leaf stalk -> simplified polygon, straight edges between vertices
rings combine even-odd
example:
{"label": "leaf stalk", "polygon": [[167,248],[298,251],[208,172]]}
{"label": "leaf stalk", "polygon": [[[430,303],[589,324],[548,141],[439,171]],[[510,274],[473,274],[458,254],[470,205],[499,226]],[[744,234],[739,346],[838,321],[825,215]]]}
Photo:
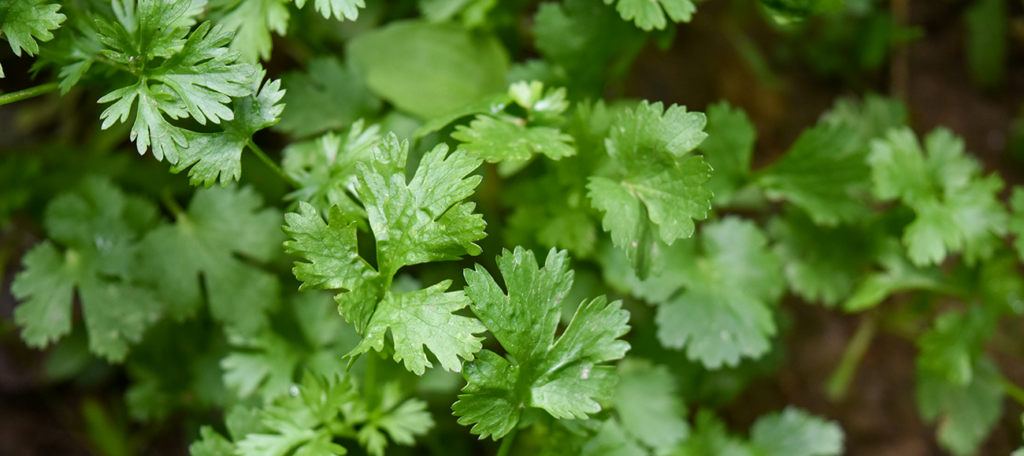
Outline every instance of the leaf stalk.
{"label": "leaf stalk", "polygon": [[513,427],[511,431],[502,438],[502,442],[500,446],[496,456],[507,456],[510,452],[514,440],[517,432],[517,427]]}
{"label": "leaf stalk", "polygon": [[58,88],[58,82],[51,82],[19,91],[9,93],[0,95],[0,106],[45,94],[54,91]]}
{"label": "leaf stalk", "polygon": [[262,162],[294,188],[300,188],[303,186],[300,184],[284,172],[282,168],[278,165],[258,146],[250,139],[245,143],[249,148]]}

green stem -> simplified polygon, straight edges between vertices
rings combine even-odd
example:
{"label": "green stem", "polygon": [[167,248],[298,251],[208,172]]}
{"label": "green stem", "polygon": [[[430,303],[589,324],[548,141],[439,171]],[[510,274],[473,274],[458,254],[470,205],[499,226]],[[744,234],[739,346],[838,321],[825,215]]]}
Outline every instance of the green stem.
{"label": "green stem", "polygon": [[511,450],[514,439],[518,428],[514,427],[507,435],[502,438],[502,442],[500,446],[496,456],[507,456]]}
{"label": "green stem", "polygon": [[1008,379],[1002,376],[1000,377],[1001,383],[1006,393],[1006,394],[1022,405],[1024,405],[1024,390],[1019,386]]}
{"label": "green stem", "polygon": [[302,186],[288,175],[260,148],[250,139],[246,143],[250,150],[266,165],[294,188],[301,188]]}
{"label": "green stem", "polygon": [[175,220],[180,220],[184,217],[186,213],[185,211],[174,198],[170,188],[165,188],[161,193],[161,201],[174,216]]}
{"label": "green stem", "polygon": [[832,401],[842,400],[847,394],[851,383],[859,365],[871,343],[877,330],[875,320],[870,316],[865,316],[854,335],[848,343],[839,364],[830,377],[826,384],[825,393]]}
{"label": "green stem", "polygon": [[58,82],[52,82],[19,91],[0,95],[0,106],[41,95],[54,91],[58,88]]}

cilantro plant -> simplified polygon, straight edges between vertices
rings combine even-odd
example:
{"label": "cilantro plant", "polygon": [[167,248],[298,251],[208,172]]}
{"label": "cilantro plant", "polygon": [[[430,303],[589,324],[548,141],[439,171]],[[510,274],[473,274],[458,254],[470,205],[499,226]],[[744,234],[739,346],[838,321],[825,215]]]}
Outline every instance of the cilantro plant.
{"label": "cilantro plant", "polygon": [[[0,319],[0,342],[43,360],[41,377],[80,397],[84,439],[97,454],[142,454],[173,432],[194,456],[308,456],[358,454],[728,455],[826,456],[864,450],[864,436],[842,430],[855,422],[840,413],[872,344],[894,334],[912,353],[913,391],[907,395],[922,423],[934,423],[934,446],[957,456],[978,453],[997,426],[1015,428],[1024,394],[1008,363],[1022,359],[1016,339],[1024,310],[1024,189],[982,163],[951,128],[916,131],[903,101],[871,94],[840,99],[797,135],[760,137],[766,104],[748,114],[741,99],[698,106],[629,97],[633,64],[683,41],[705,6],[692,0],[314,0],[136,0],[86,1],[0,0],[0,36],[12,46],[0,99],[0,149],[0,265],[17,305]],[[856,15],[856,28],[892,19],[870,1],[754,0],[735,2],[727,20],[715,22],[753,71],[773,85],[772,68],[740,27],[751,19],[792,39]],[[787,368],[801,315],[810,309],[854,326],[820,380],[796,379]],[[843,30],[806,48],[785,40],[778,55],[808,56],[831,46],[858,46],[860,62],[817,61],[822,73],[877,69],[893,45],[916,36],[911,28],[887,22],[885,39]],[[1003,81],[1002,27],[983,31],[982,22],[1007,15],[1000,1],[979,0],[967,10],[971,75],[987,88]],[[761,403],[762,384],[783,376],[791,383],[811,383],[812,398],[790,394]],[[56,138],[23,137],[20,126],[59,117]]]}

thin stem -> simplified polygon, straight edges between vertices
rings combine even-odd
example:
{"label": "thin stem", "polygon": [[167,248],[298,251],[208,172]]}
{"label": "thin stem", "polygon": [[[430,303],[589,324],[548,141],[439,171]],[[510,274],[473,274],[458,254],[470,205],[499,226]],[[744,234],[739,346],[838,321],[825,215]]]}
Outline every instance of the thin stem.
{"label": "thin stem", "polygon": [[859,365],[871,343],[876,331],[876,324],[872,316],[865,316],[855,333],[848,343],[839,364],[833,372],[826,384],[825,393],[833,401],[842,400],[847,394],[851,383]]}
{"label": "thin stem", "polygon": [[511,450],[514,439],[516,435],[517,429],[516,427],[513,427],[511,431],[504,437],[502,438],[502,442],[500,446],[496,456],[507,456]]}
{"label": "thin stem", "polygon": [[45,84],[18,91],[0,95],[0,106],[41,95],[54,91],[58,88],[58,81]]}
{"label": "thin stem", "polygon": [[302,187],[301,185],[289,176],[260,148],[251,140],[250,140],[245,143],[253,153],[266,165],[294,188],[298,188]]}
{"label": "thin stem", "polygon": [[1005,377],[1000,377],[1003,388],[1008,395],[1020,404],[1024,406],[1024,390],[1022,388]]}
{"label": "thin stem", "polygon": [[180,221],[185,215],[185,211],[174,198],[170,188],[165,188],[163,192],[161,192],[161,200],[167,209],[170,210],[176,220]]}

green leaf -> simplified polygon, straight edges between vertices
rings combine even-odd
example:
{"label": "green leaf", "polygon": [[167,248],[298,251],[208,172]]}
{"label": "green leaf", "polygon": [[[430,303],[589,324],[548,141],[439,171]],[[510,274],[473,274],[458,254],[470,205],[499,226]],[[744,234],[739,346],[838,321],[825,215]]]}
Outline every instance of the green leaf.
{"label": "green leaf", "polygon": [[572,91],[598,99],[603,98],[607,83],[624,78],[630,62],[646,43],[647,35],[634,26],[624,21],[611,8],[595,6],[592,0],[568,0],[561,2],[541,2],[534,20],[533,32],[537,49],[545,60],[554,64],[566,73],[566,80],[572,81]]}
{"label": "green leaf", "polygon": [[182,151],[178,163],[172,166],[171,170],[176,173],[192,166],[188,174],[192,185],[202,184],[209,189],[218,179],[225,188],[232,180],[237,181],[241,175],[241,154],[254,133],[277,123],[285,106],[278,103],[285,93],[280,87],[280,80],[274,80],[261,85],[265,71],[259,70],[251,88],[251,94],[241,98],[234,98],[234,119],[222,122],[224,131],[215,133],[197,133],[185,131],[190,146]]}
{"label": "green leaf", "polygon": [[467,126],[457,126],[451,137],[461,142],[461,146],[479,155],[485,160],[492,163],[503,162],[524,162],[530,159],[537,153],[542,153],[555,161],[576,154],[573,137],[555,128],[539,126],[522,126],[515,123],[484,115],[479,115]]}
{"label": "green leaf", "polygon": [[476,114],[487,114],[496,115],[502,112],[511,101],[511,99],[507,93],[497,93],[452,110],[434,117],[415,130],[412,136],[417,139],[440,130],[450,124],[461,118],[470,116]]}
{"label": "green leaf", "polygon": [[381,108],[381,101],[369,92],[361,75],[343,64],[333,56],[308,60],[306,72],[288,72],[281,78],[286,91],[283,101],[288,107],[282,115],[281,121],[273,129],[298,137],[305,137],[331,130],[346,128],[361,118],[375,116]]}
{"label": "green leaf", "polygon": [[460,362],[458,357],[470,360],[481,347],[480,338],[473,335],[486,330],[476,320],[451,313],[464,308],[472,303],[462,291],[445,293],[452,281],[447,280],[426,289],[402,294],[388,293],[377,305],[376,309],[366,328],[362,342],[346,356],[365,353],[372,349],[383,352],[386,331],[390,328],[394,343],[394,358],[396,362],[404,361],[409,370],[421,375],[427,366],[431,366],[423,349],[424,345],[434,354],[446,369],[459,371]]}
{"label": "green leaf", "polygon": [[[332,15],[339,21],[346,19],[354,21],[358,18],[359,8],[365,8],[365,0],[315,0],[315,9],[322,14],[325,19],[329,19]],[[300,8],[304,7],[307,0],[295,0],[296,6]]]}
{"label": "green leaf", "polygon": [[696,10],[696,6],[692,0],[604,0],[606,5],[617,1],[616,8],[623,19],[628,21],[633,20],[637,27],[647,31],[654,29],[662,30],[667,26],[666,17],[675,22],[689,22]]}
{"label": "green leaf", "polygon": [[386,432],[396,444],[411,446],[415,444],[415,436],[427,434],[434,425],[434,420],[428,411],[426,402],[415,398],[405,400],[396,382],[392,382],[385,385],[380,403],[370,414],[369,419],[358,432],[358,441],[366,448],[368,453],[375,456],[384,456],[387,443]]}
{"label": "green leaf", "polygon": [[360,35],[348,44],[347,53],[364,77],[368,86],[374,93],[392,103],[397,108],[427,120],[479,100],[486,96],[504,89],[508,58],[503,46],[493,35],[475,34],[453,24],[433,24],[417,21],[393,22],[382,28]]}
{"label": "green leaf", "polygon": [[757,420],[751,430],[751,443],[760,449],[765,456],[836,456],[842,454],[844,435],[838,423],[826,421],[794,407],[787,407],[783,412],[766,415]]}
{"label": "green leaf", "polygon": [[686,350],[687,357],[711,369],[716,369],[724,365],[735,366],[743,358],[759,358],[770,349],[769,338],[777,332],[771,309],[784,292],[780,263],[767,247],[767,240],[754,223],[733,217],[726,217],[720,221],[704,225],[699,241],[681,242],[663,255],[665,265],[660,275],[649,281],[663,281],[681,292],[659,305],[657,314],[658,338],[665,347]]}
{"label": "green leaf", "polygon": [[[559,162],[557,168],[537,178],[520,180],[510,183],[502,195],[504,203],[512,207],[512,212],[506,220],[508,227],[505,232],[506,240],[511,243],[524,244],[538,242],[546,248],[556,247],[567,249],[578,257],[589,257],[594,250],[598,239],[596,224],[585,198],[585,174],[578,172],[587,160],[583,157],[575,156]],[[573,176],[566,180],[565,175]]]}
{"label": "green leaf", "polygon": [[659,450],[670,448],[684,440],[689,433],[689,426],[685,419],[685,409],[676,391],[676,381],[665,366],[656,366],[645,360],[627,359],[620,363],[618,370],[620,379],[615,399],[615,406],[625,431],[648,447]]}
{"label": "green leaf", "polygon": [[696,416],[694,426],[694,432],[676,449],[675,456],[701,456],[710,455],[733,456],[754,456],[758,454],[749,444],[734,436],[730,435],[724,423],[715,417],[709,409],[701,409]]}
{"label": "green leaf", "polygon": [[756,136],[756,130],[743,110],[731,107],[728,102],[722,101],[707,108],[707,138],[698,146],[698,150],[704,157],[710,167],[714,170],[707,184],[708,189],[713,192],[716,201],[728,201],[731,196],[749,180],[751,160]]}
{"label": "green leaf", "polygon": [[286,34],[290,14],[286,0],[215,0],[211,7],[210,17],[232,34],[230,49],[238,53],[242,62],[255,63],[259,60],[268,60],[273,46],[271,32],[282,36]]}
{"label": "green leaf", "polygon": [[159,317],[162,306],[151,290],[136,283],[134,261],[137,238],[155,221],[156,210],[148,201],[125,195],[107,180],[92,177],[85,180],[79,191],[59,196],[47,206],[45,222],[49,236],[67,248],[62,252],[49,240],[38,245],[24,257],[25,270],[18,274],[11,288],[14,297],[24,302],[16,308],[14,314],[15,323],[22,327],[22,337],[28,346],[43,347],[69,333],[71,328],[73,292],[77,290],[89,339],[90,351],[110,361],[118,362],[124,359],[131,343],[138,342],[146,328]]}
{"label": "green leaf", "polygon": [[301,185],[285,198],[307,202],[326,216],[331,206],[338,206],[342,214],[362,222],[366,217],[366,211],[357,203],[354,188],[358,181],[356,163],[367,163],[373,160],[372,148],[381,142],[380,128],[377,124],[364,128],[363,120],[354,123],[345,135],[330,133],[314,140],[290,144],[283,152],[282,168],[293,179]]}
{"label": "green leaf", "polygon": [[996,196],[1003,186],[1002,180],[996,175],[981,177],[978,163],[964,154],[964,142],[945,129],[934,130],[925,139],[926,158],[911,129],[891,130],[885,141],[874,140],[869,158],[872,169],[876,195],[882,199],[899,199],[917,212],[917,217],[905,230],[903,240],[911,260],[920,266],[940,263],[948,253],[963,251],[968,265],[989,258],[1001,242],[1000,238],[1006,231],[1007,212]]}
{"label": "green leaf", "polygon": [[938,420],[937,431],[939,443],[953,454],[959,456],[966,456],[975,453],[985,438],[990,432],[1002,414],[1003,390],[1000,373],[988,359],[980,358],[973,367],[974,374],[967,385],[956,385],[932,374],[919,366],[916,394],[919,413],[927,421]]}
{"label": "green leaf", "polygon": [[571,288],[573,272],[568,269],[567,253],[551,249],[543,268],[539,268],[532,252],[518,246],[514,252],[505,251],[496,261],[509,292],[503,291],[488,272],[478,265],[476,270],[466,270],[466,292],[474,303],[472,309],[508,353],[507,359],[487,350],[482,350],[475,361],[466,364],[464,374],[468,383],[452,408],[460,424],[473,426],[470,432],[485,437],[501,438],[516,426],[524,406],[541,408],[557,419],[584,419],[602,409],[597,400],[606,399],[618,379],[613,369],[600,363],[622,358],[629,347],[629,343],[617,339],[628,331],[628,312],[622,310],[619,302],[608,304],[604,297],[582,302],[569,325],[556,341],[555,334],[561,311],[561,301]]}
{"label": "green leaf", "polygon": [[235,446],[228,440],[218,433],[211,426],[202,426],[200,429],[200,439],[192,443],[189,447],[189,452],[191,456],[230,456],[235,454]]}
{"label": "green leaf", "polygon": [[[883,271],[869,273],[860,283],[843,304],[843,308],[850,312],[865,310],[873,307],[879,304],[890,295],[898,291],[915,290],[926,290],[946,292],[952,292],[938,268],[930,268],[924,269],[916,267],[899,253],[899,246],[889,245],[880,255],[877,261],[883,267]],[[892,244],[897,242],[894,238]]]}
{"label": "green leaf", "polygon": [[278,306],[279,284],[275,275],[253,266],[252,262],[267,263],[276,256],[282,237],[279,230],[281,215],[275,208],[263,208],[262,198],[250,187],[240,188],[218,188],[197,190],[186,213],[178,214],[175,225],[165,225],[148,233],[141,246],[141,273],[153,283],[172,316],[182,318],[193,315],[205,298],[214,319],[243,334],[251,335],[267,323],[264,313]]}
{"label": "green leaf", "polygon": [[868,194],[869,180],[869,170],[865,163],[863,144],[854,128],[843,125],[819,124],[803,133],[782,158],[766,169],[758,172],[757,183],[770,199],[784,199],[805,210],[817,224],[830,226],[861,219],[869,213],[862,199]]}
{"label": "green leaf", "polygon": [[[12,50],[16,56],[20,56],[23,50],[30,56],[39,53],[38,43],[52,40],[55,36],[50,32],[60,27],[67,16],[57,12],[62,5],[46,3],[42,0],[0,0],[0,35],[7,39]],[[0,78],[4,77],[2,67],[0,67]]]}
{"label": "green leaf", "polygon": [[608,177],[592,177],[587,187],[594,207],[605,213],[603,224],[605,231],[609,231],[616,246],[625,249],[629,260],[642,278],[647,274],[655,237],[669,244],[677,239],[691,236],[695,228],[694,219],[703,221],[710,209],[711,191],[704,187],[711,174],[711,168],[698,156],[683,158],[686,154],[699,145],[707,135],[702,131],[705,123],[704,114],[696,112],[687,113],[684,107],[674,105],[664,112],[661,103],[648,104],[645,100],[635,110],[626,110],[612,126],[605,146],[615,163],[615,175]]}
{"label": "green leaf", "polygon": [[[390,326],[395,345],[395,359],[403,361],[409,370],[421,375],[430,364],[421,347],[427,345],[447,370],[461,370],[457,355],[469,360],[481,344],[473,334],[484,330],[474,319],[450,314],[469,303],[454,293],[441,293],[450,285],[445,282],[423,292],[400,294],[390,291],[394,276],[403,266],[458,259],[464,254],[477,255],[482,251],[474,242],[484,237],[484,223],[480,215],[472,213],[474,204],[462,202],[480,182],[480,176],[466,177],[482,162],[461,148],[448,155],[447,145],[440,145],[424,155],[411,182],[406,182],[405,169],[409,147],[407,141],[400,144],[392,133],[374,150],[374,161],[368,166],[359,162],[357,193],[366,211],[376,242],[377,270],[358,255],[355,223],[335,206],[331,210],[327,225],[312,206],[300,202],[299,213],[287,214],[285,231],[295,240],[284,243],[287,251],[307,259],[310,263],[297,262],[293,273],[303,283],[299,289],[346,289],[336,297],[341,314],[365,337],[363,343],[350,354],[362,353],[371,348],[383,350],[384,329]],[[401,324],[410,314],[422,318],[421,322]]]}
{"label": "green leaf", "polygon": [[873,261],[877,233],[870,224],[849,226],[823,227],[816,225],[807,215],[795,210],[790,210],[783,216],[771,220],[768,229],[775,241],[774,251],[783,264],[783,271],[790,288],[804,299],[811,302],[820,301],[829,306],[833,306],[850,296]]}
{"label": "green leaf", "polygon": [[[276,314],[279,325],[266,328],[254,337],[246,337],[236,334],[230,335],[231,352],[221,361],[224,368],[223,383],[228,386],[240,397],[260,396],[266,404],[287,393],[296,379],[294,375],[299,371],[321,376],[331,376],[347,368],[342,357],[358,343],[360,337],[337,316],[337,309],[327,292],[306,292],[295,296],[286,307],[291,315]],[[298,331],[283,331],[277,328],[290,325],[293,321]]]}
{"label": "green leaf", "polygon": [[1015,186],[1010,199],[1010,204],[1012,211],[1007,224],[1008,231],[1016,237],[1013,244],[1019,257],[1024,261],[1024,187]]}
{"label": "green leaf", "polygon": [[830,125],[844,125],[854,128],[863,143],[867,145],[872,139],[881,138],[891,129],[906,125],[908,116],[906,106],[899,100],[872,94],[868,94],[859,102],[844,98],[836,100],[832,108],[821,116],[821,122]]}
{"label": "green leaf", "polygon": [[995,318],[979,306],[974,306],[965,314],[954,312],[948,312],[936,318],[933,327],[919,337],[917,341],[920,351],[917,361],[918,370],[952,385],[965,387],[971,383],[974,375],[974,363],[981,357],[984,344],[995,330]]}
{"label": "green leaf", "polygon": [[[135,15],[122,16],[118,25],[111,25],[99,20],[100,38],[109,49],[103,52],[105,57],[130,68],[160,61],[160,66],[137,73],[137,80],[131,85],[114,90],[99,99],[100,103],[114,102],[101,113],[102,129],[127,120],[138,98],[137,111],[131,135],[140,154],[152,147],[154,156],[160,161],[166,156],[170,163],[177,164],[189,142],[186,134],[190,131],[172,124],[167,120],[190,117],[204,126],[208,120],[216,124],[234,119],[234,112],[226,106],[233,99],[250,95],[256,70],[253,66],[234,62],[239,56],[221,47],[229,42],[232,35],[219,26],[212,29],[209,22],[202,24],[183,41],[187,29],[182,27],[172,28],[191,3],[177,1],[173,7],[142,0]],[[139,33],[133,33],[136,27],[140,28]],[[137,17],[140,23],[131,21]]]}
{"label": "green leaf", "polygon": [[595,436],[586,443],[581,452],[581,456],[645,456],[649,454],[628,436],[616,420],[612,418],[605,421]]}

